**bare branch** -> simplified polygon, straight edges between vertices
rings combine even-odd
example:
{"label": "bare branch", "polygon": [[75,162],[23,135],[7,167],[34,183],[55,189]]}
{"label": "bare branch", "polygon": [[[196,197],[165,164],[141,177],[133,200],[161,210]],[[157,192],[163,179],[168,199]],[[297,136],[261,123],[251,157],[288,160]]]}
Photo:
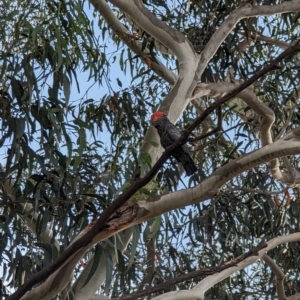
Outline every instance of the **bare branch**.
{"label": "bare branch", "polygon": [[263,256],[265,252],[269,251],[279,245],[284,243],[291,242],[296,242],[300,241],[300,233],[296,233],[285,236],[277,237],[267,242],[267,247],[262,249],[258,251],[257,256],[251,256],[231,267],[213,275],[208,276],[199,283],[192,289],[166,293],[162,295],[153,298],[152,300],[157,300],[170,299],[174,300],[189,299],[205,299],[204,295],[207,290],[219,282],[220,282],[227,278],[231,275],[238,271],[243,269],[259,260]]}
{"label": "bare branch", "polygon": [[220,272],[226,269],[236,266],[240,262],[251,256],[256,255],[258,251],[268,246],[265,242],[261,242],[258,246],[246,253],[241,255],[234,259],[215,267],[201,269],[196,271],[193,271],[188,273],[166,281],[163,283],[156,286],[152,288],[148,288],[147,290],[138,292],[133,294],[118,298],[114,298],[111,300],[133,300],[143,296],[149,295],[167,289],[172,286],[178,283],[182,282],[202,276],[206,276],[215,274]]}
{"label": "bare branch", "polygon": [[221,44],[232,30],[234,27],[241,19],[258,16],[263,16],[271,15],[279,13],[296,12],[300,11],[300,1],[292,1],[286,2],[276,5],[259,5],[253,6],[249,3],[244,3],[231,13],[228,17],[213,35],[201,54],[200,62],[197,75],[201,76],[207,65],[207,64],[214,55],[218,49]]}
{"label": "bare branch", "polygon": [[[150,54],[142,50],[142,46],[141,43],[133,38],[128,30],[118,19],[115,15],[112,10],[106,2],[105,0],[90,0],[90,2],[95,8],[100,13],[116,35],[135,53],[139,55],[146,65],[147,63],[146,57]],[[151,68],[156,74],[164,79],[171,84],[174,84],[177,79],[177,75],[171,71],[163,65],[152,60],[151,64]]]}
{"label": "bare branch", "polygon": [[262,259],[268,264],[274,274],[276,278],[276,288],[279,300],[284,300],[286,299],[283,282],[285,277],[284,274],[277,264],[266,254],[264,254],[263,256],[262,254]]}
{"label": "bare branch", "polygon": [[182,33],[175,29],[169,26],[164,22],[155,17],[150,11],[146,8],[141,0],[130,0],[126,1],[118,0],[111,0],[109,1],[119,8],[133,19],[137,25],[152,36],[161,43],[171,50],[177,57],[179,61],[186,61],[189,57],[192,61],[195,56],[194,51],[189,41]]}
{"label": "bare branch", "polygon": [[291,296],[285,298],[288,300],[300,300],[300,293],[297,293]]}
{"label": "bare branch", "polygon": [[247,193],[251,193],[267,195],[276,195],[284,193],[289,189],[287,188],[285,188],[281,190],[277,191],[271,191],[261,190],[246,188],[239,187],[235,187],[233,188],[228,188],[224,191],[229,191],[231,192],[239,190],[244,192]]}
{"label": "bare branch", "polygon": [[[267,37],[261,34],[257,33],[253,34],[250,34],[250,37],[252,41],[261,41],[266,42],[266,43],[271,45],[275,45],[282,48],[284,50],[291,46],[291,44],[281,41],[277,39],[273,39],[269,37]],[[238,33],[246,37],[248,36],[246,32],[242,31],[241,31]]]}
{"label": "bare branch", "polygon": [[[257,114],[262,117],[260,127],[260,138],[263,146],[267,145],[273,142],[271,130],[272,125],[275,120],[275,115],[273,111],[269,107],[259,100],[259,98],[254,94],[252,88],[247,88],[240,93],[236,96],[241,99]],[[272,175],[275,179],[280,181],[292,187],[296,187],[300,182],[300,175],[295,169],[289,168],[290,164],[286,159],[285,164],[288,170],[287,174],[282,172],[279,166],[279,159],[269,161],[269,169]],[[206,84],[202,83],[202,84],[197,85],[196,91],[199,91],[202,95],[204,94],[211,97],[216,97],[225,94],[231,90],[236,86],[235,84],[225,83],[218,83]],[[242,114],[242,109],[238,105],[235,110]],[[233,104],[236,104],[236,100]]]}

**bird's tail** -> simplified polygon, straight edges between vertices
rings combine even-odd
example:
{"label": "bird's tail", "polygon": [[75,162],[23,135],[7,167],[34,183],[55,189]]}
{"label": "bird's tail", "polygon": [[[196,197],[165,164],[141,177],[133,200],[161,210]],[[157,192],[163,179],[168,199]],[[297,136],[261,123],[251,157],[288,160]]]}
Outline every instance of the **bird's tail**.
{"label": "bird's tail", "polygon": [[194,174],[197,170],[197,168],[193,160],[189,156],[189,159],[185,160],[183,164],[183,167],[187,175],[190,176]]}

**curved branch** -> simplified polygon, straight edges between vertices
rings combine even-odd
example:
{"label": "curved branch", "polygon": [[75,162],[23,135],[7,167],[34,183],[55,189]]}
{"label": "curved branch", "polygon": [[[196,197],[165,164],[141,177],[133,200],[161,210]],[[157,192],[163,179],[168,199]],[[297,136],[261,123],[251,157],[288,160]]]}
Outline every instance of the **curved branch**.
{"label": "curved branch", "polygon": [[[170,91],[162,102],[160,108],[161,111],[165,112],[172,123],[176,123],[178,119],[190,101],[190,97],[199,78],[197,75],[198,61],[198,56],[195,52],[188,39],[181,33],[167,25],[163,22],[155,17],[151,12],[147,10],[141,0],[130,0],[126,1],[118,0],[111,0],[109,1],[132,18],[137,24],[141,28],[167,47],[171,49],[178,59],[179,72],[177,80]],[[146,152],[152,157],[152,165],[157,161],[163,151],[162,147],[156,148],[151,145],[149,141],[159,142],[157,131],[150,127],[145,136],[145,142],[142,148],[142,151]]]}
{"label": "curved branch", "polygon": [[249,3],[245,3],[241,4],[238,8],[233,11],[213,35],[202,52],[199,66],[197,75],[201,76],[211,58],[212,58],[218,49],[221,44],[229,34],[237,23],[242,19],[258,16],[265,16],[280,13],[296,12],[300,11],[300,1],[292,1],[286,2],[276,5],[261,5],[253,6]]}
{"label": "curved branch", "polygon": [[275,45],[282,48],[284,50],[291,46],[291,44],[289,43],[284,42],[277,39],[274,39],[263,35],[258,33],[250,34],[250,36],[245,32],[243,31],[241,31],[238,33],[246,37],[247,37],[253,41],[261,41],[266,42],[266,43],[271,45]]}
{"label": "curved branch", "polygon": [[180,275],[174,278],[166,280],[166,281],[153,287],[152,287],[140,292],[139,291],[135,293],[118,298],[114,298],[111,300],[132,300],[164,290],[174,286],[175,284],[189,280],[194,279],[200,276],[204,276],[213,275],[231,267],[236,266],[236,264],[242,261],[251,256],[256,255],[258,251],[268,246],[263,240],[258,246],[251,250],[246,253],[239,256],[218,266],[207,268],[202,268],[198,270],[190,272],[186,274]]}
{"label": "curved branch", "polygon": [[227,278],[236,272],[243,269],[261,259],[265,252],[269,251],[279,245],[284,243],[291,242],[296,242],[300,241],[300,233],[295,233],[285,236],[277,237],[267,242],[267,247],[262,249],[258,251],[257,255],[251,256],[240,262],[235,266],[224,270],[219,273],[214,274],[207,277],[197,284],[193,289],[189,290],[179,291],[166,293],[162,295],[153,298],[152,300],[173,299],[171,300],[192,299],[205,299],[204,295],[207,290],[219,282],[220,282]]}
{"label": "curved branch", "polygon": [[[242,100],[256,113],[261,116],[260,131],[260,136],[261,142],[263,146],[270,144],[273,142],[271,131],[271,127],[275,120],[275,115],[272,109],[259,100],[260,99],[256,96],[251,88],[247,88],[237,95],[236,97]],[[280,169],[279,164],[279,160],[275,159],[268,162],[270,172],[274,178],[286,184],[291,187],[297,187],[300,183],[300,177],[298,172],[294,169],[284,174]],[[218,83],[204,84],[198,84],[196,90],[200,90],[201,95],[206,95],[212,97],[216,97],[228,93],[238,85],[227,83]],[[243,108],[240,104],[235,108],[239,113],[243,113]],[[288,171],[289,164],[286,163]],[[236,100],[233,104],[237,104]]]}
{"label": "curved branch", "polygon": [[120,9],[132,18],[138,26],[148,33],[153,37],[172,51],[177,57],[179,61],[186,61],[189,57],[192,61],[195,56],[194,50],[189,41],[182,33],[175,29],[169,26],[164,22],[155,17],[150,11],[146,8],[141,0],[129,0],[125,1],[121,0],[110,0],[110,2]]}
{"label": "curved branch", "polygon": [[[138,55],[143,59],[146,65],[147,63],[146,57],[149,53],[143,51],[141,43],[133,38],[128,30],[117,18],[114,13],[105,0],[88,0],[102,16],[115,34],[128,46],[128,48]],[[171,84],[174,84],[177,79],[177,75],[160,63],[152,61],[151,68],[156,74],[164,79]]]}
{"label": "curved branch", "polygon": [[266,254],[263,254],[261,258],[266,262],[271,269],[275,276],[276,280],[276,288],[279,300],[286,300],[286,296],[285,295],[283,282],[285,277],[284,274],[277,264]]}

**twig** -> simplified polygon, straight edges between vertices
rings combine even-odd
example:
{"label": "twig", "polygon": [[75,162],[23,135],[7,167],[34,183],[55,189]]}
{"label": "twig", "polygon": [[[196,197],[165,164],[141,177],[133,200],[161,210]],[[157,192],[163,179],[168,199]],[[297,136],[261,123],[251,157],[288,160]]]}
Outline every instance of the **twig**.
{"label": "twig", "polygon": [[222,131],[222,117],[221,104],[218,108],[218,122],[217,127],[210,131],[198,137],[191,139],[193,138],[189,138],[188,140],[190,143],[194,143],[195,142],[203,139],[216,133],[220,131]]}

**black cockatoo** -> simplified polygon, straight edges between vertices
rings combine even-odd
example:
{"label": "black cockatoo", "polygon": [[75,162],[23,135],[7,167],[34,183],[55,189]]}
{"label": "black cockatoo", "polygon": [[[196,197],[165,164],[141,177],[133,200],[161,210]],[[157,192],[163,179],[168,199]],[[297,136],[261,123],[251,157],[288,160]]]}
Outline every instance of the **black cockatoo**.
{"label": "black cockatoo", "polygon": [[[180,130],[173,124],[172,124],[164,113],[160,111],[156,111],[158,112],[153,113],[151,117],[151,123],[157,130],[160,137],[160,141],[162,146],[166,148],[174,143],[181,135]],[[190,176],[196,172],[197,170],[196,166],[191,156],[187,145],[183,145],[175,149],[172,155],[175,157],[177,161],[181,162],[185,171],[188,176]]]}

